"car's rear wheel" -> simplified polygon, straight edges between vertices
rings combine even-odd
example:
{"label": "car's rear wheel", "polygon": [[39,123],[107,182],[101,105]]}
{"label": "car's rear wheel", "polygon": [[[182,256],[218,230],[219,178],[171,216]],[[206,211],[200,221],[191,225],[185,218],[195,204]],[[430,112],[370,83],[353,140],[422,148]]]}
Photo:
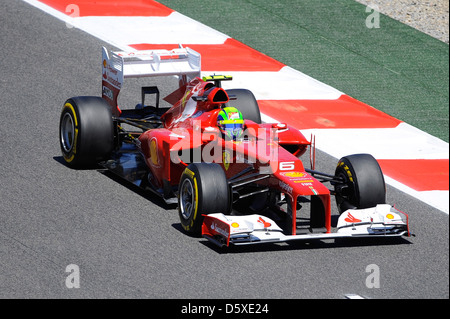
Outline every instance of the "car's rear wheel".
{"label": "car's rear wheel", "polygon": [[82,96],[84,97],[75,97],[67,100],[64,105],[60,117],[59,136],[61,151],[64,159],[67,164],[73,167],[80,167],[89,166],[107,158],[108,155],[112,152],[114,144],[114,132],[112,116],[109,105],[100,97]]}
{"label": "car's rear wheel", "polygon": [[183,171],[180,181],[178,191],[178,206],[179,216],[183,229],[187,232],[193,235],[200,235],[203,221],[203,215],[214,213],[221,213],[228,214],[230,207],[230,200],[228,183],[224,171],[218,164],[212,163],[192,163]]}
{"label": "car's rear wheel", "polygon": [[383,173],[378,163],[374,157],[368,154],[356,154],[343,157],[339,161],[335,171],[335,176],[342,179],[344,183],[339,183],[335,185],[336,199],[337,204],[340,214],[346,210],[355,208],[362,209],[376,206],[378,204],[386,204],[386,188]]}

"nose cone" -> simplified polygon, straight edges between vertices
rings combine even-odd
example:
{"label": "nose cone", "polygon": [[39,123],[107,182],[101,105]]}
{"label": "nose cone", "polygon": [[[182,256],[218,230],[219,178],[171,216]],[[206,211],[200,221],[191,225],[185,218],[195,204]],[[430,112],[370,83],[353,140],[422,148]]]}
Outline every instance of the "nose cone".
{"label": "nose cone", "polygon": [[316,179],[305,171],[291,171],[287,172],[277,172],[278,177],[279,181],[279,187],[284,191],[291,194],[303,195],[307,196],[328,194],[330,193],[329,189]]}

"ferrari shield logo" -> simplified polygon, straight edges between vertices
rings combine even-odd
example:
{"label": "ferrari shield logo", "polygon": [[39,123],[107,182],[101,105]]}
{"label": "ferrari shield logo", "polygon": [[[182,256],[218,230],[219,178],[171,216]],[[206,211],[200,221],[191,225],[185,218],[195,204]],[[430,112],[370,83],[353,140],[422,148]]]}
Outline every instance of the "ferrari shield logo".
{"label": "ferrari shield logo", "polygon": [[227,151],[223,151],[223,155],[222,157],[223,163],[225,170],[228,170],[231,160],[231,154]]}
{"label": "ferrari shield logo", "polygon": [[150,143],[150,156],[152,165],[156,166],[157,167],[159,165],[158,152],[157,146],[157,142],[156,138],[152,138],[151,142]]}

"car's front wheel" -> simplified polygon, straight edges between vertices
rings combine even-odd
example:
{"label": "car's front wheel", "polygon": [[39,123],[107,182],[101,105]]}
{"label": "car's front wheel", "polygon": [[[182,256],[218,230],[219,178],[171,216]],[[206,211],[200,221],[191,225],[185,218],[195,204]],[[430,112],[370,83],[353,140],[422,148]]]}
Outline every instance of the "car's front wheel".
{"label": "car's front wheel", "polygon": [[228,183],[224,171],[218,164],[212,163],[192,163],[183,171],[180,181],[178,191],[178,206],[179,216],[183,229],[187,232],[193,235],[199,235],[201,231],[201,227],[203,222],[203,215],[214,213],[221,213],[228,214],[230,207],[230,200]]}
{"label": "car's front wheel", "polygon": [[383,173],[376,159],[371,154],[356,154],[343,157],[339,161],[334,174],[344,182],[335,184],[336,201],[338,206],[339,213],[343,213],[346,209],[352,209],[356,208],[361,209],[373,207],[377,204],[386,204],[386,188]]}

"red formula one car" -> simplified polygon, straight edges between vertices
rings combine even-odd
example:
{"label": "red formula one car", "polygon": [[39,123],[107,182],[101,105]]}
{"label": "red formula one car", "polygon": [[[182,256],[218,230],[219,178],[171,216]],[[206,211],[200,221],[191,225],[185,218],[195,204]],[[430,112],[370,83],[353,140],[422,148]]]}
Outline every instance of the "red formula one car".
{"label": "red formula one car", "polygon": [[[223,89],[221,83],[232,79],[228,76],[212,76],[200,78],[200,54],[188,48],[133,52],[110,52],[103,48],[103,68],[102,97],[74,97],[67,100],[63,107],[60,119],[60,145],[65,162],[73,168],[98,164],[140,187],[155,192],[167,202],[177,202],[181,224],[186,232],[201,235],[217,245],[222,246],[311,239],[410,236],[407,215],[385,203],[386,191],[383,174],[377,162],[370,154],[347,155],[339,161],[334,174],[327,174],[305,167],[300,157],[309,150],[310,158],[314,158],[314,145],[297,130],[284,123],[262,123],[257,101],[250,91],[243,89]],[[167,109],[159,108],[159,89],[154,86],[142,87],[142,102],[132,109],[120,109],[116,101],[126,77],[178,76],[179,88],[164,99],[173,105]],[[335,197],[340,214],[336,227],[332,227],[331,195]],[[155,106],[145,105],[147,95],[155,95]]]}

